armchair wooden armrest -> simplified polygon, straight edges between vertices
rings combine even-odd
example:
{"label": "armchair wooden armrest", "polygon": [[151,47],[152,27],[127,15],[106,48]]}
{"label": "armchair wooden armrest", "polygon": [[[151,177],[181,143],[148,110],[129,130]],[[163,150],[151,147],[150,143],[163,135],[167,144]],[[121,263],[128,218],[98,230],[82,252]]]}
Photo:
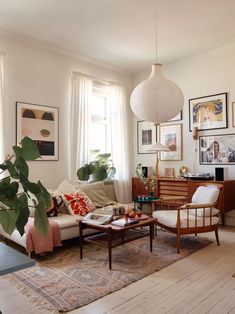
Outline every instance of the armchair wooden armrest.
{"label": "armchair wooden armrest", "polygon": [[180,209],[191,209],[204,208],[208,208],[213,206],[215,204],[209,203],[200,204],[192,203],[187,203],[189,204],[185,204],[181,206],[180,205]]}

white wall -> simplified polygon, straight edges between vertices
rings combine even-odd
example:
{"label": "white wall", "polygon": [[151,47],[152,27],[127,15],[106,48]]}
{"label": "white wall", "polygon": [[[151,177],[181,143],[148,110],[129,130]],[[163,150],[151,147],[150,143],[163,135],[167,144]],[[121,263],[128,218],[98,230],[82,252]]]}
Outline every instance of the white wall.
{"label": "white wall", "polygon": [[[224,47],[205,53],[185,59],[181,61],[164,66],[163,69],[165,76],[175,82],[182,88],[185,99],[183,111],[183,120],[175,123],[182,123],[183,129],[183,160],[178,162],[164,161],[160,161],[160,174],[163,175],[165,167],[171,167],[175,168],[176,176],[179,172],[179,168],[183,165],[187,166],[192,173],[203,172],[211,172],[213,175],[215,166],[211,165],[199,165],[199,153],[194,151],[192,132],[189,132],[189,105],[188,100],[192,98],[215,94],[219,93],[228,92],[228,129],[221,129],[204,131],[200,131],[198,135],[228,134],[235,133],[235,128],[232,127],[232,102],[235,101],[235,86],[234,82],[235,72],[235,44],[228,46]],[[139,162],[147,166],[154,166],[155,160],[155,155],[143,155],[137,154],[136,131],[136,121],[140,119],[134,118],[133,128],[134,136],[134,156],[133,173],[136,166]],[[235,165],[226,166],[226,179],[235,179]],[[148,73],[143,73],[135,77],[135,86],[144,78],[148,77]],[[195,166],[192,162],[195,157]],[[197,147],[198,149],[198,140]]]}
{"label": "white wall", "polygon": [[[89,74],[102,79],[116,82],[126,87],[127,91],[127,99],[129,99],[129,95],[132,84],[132,80],[126,73],[122,73],[107,66],[96,63],[75,59],[58,52],[53,51],[52,47],[44,47],[40,44],[16,37],[0,33],[0,49],[6,52],[6,66],[5,70],[6,78],[5,111],[5,126],[6,152],[12,152],[12,147],[16,142],[16,101],[55,107],[59,107],[59,161],[37,161],[29,162],[30,172],[30,178],[33,180],[41,180],[46,187],[53,188],[57,186],[64,178],[68,177],[68,151],[69,117],[68,113],[70,97],[70,73],[75,70]],[[132,115],[129,109],[130,129],[129,135],[132,131],[131,123],[132,121]],[[130,154],[132,154],[132,147],[130,147]]]}

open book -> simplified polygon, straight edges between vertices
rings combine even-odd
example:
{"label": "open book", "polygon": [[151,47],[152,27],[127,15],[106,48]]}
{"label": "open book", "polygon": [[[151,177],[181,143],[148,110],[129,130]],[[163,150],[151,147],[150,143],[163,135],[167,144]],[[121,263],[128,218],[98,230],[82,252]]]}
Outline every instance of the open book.
{"label": "open book", "polygon": [[83,218],[83,222],[84,221],[88,223],[100,225],[101,224],[105,224],[109,223],[112,219],[113,218],[113,214],[105,214],[93,213],[89,213]]}

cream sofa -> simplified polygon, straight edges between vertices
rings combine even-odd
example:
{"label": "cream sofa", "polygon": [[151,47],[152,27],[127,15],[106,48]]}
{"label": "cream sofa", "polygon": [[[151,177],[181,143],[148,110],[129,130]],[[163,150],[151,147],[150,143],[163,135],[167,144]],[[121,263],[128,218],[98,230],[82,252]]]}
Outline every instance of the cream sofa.
{"label": "cream sofa", "polygon": [[[108,205],[115,205],[117,201],[115,192],[114,187],[114,181],[107,181],[99,182],[91,184],[80,184],[77,186],[73,186],[66,180],[64,180],[55,191],[50,191],[51,194],[56,196],[60,195],[64,193],[72,193],[76,191],[78,187],[84,191],[89,197],[95,206],[103,208]],[[58,223],[60,229],[61,241],[70,239],[75,238],[79,236],[79,228],[77,220],[82,217],[78,215],[73,215],[66,213],[65,208],[60,215],[55,217],[49,217],[48,220],[53,220]],[[25,233],[22,237],[16,229],[11,236],[4,232],[0,224],[0,235],[4,238],[8,239],[26,248],[26,238]],[[87,228],[86,232],[87,234],[95,232],[88,229]],[[33,216],[33,212],[31,212],[31,216]]]}

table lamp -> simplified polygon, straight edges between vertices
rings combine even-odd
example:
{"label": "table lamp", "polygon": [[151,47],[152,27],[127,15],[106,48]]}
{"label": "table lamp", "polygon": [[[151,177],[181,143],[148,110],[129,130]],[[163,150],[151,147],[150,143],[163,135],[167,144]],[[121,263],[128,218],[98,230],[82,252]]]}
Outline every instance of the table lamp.
{"label": "table lamp", "polygon": [[154,143],[156,144],[151,145],[148,149],[148,151],[151,151],[156,152],[156,157],[155,174],[157,176],[159,176],[158,171],[159,156],[159,152],[164,151],[170,151],[170,149],[166,146],[158,142]]}

